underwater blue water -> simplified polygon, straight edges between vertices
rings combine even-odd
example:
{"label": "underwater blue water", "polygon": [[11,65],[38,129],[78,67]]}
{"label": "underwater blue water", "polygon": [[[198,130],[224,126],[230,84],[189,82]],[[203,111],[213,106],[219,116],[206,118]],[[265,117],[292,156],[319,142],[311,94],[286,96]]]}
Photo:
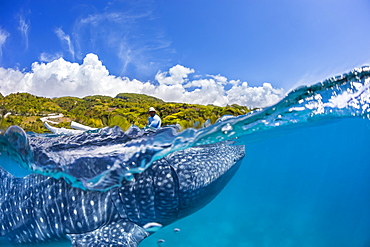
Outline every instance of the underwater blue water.
{"label": "underwater blue water", "polygon": [[[273,247],[306,246],[370,246],[370,159],[368,151],[370,147],[370,68],[359,71],[354,71],[312,86],[297,89],[276,105],[258,112],[236,118],[226,118],[218,123],[198,131],[189,129],[179,134],[166,130],[148,136],[142,133],[131,132],[131,137],[113,129],[104,130],[100,133],[92,133],[88,135],[39,137],[30,134],[30,148],[37,157],[29,156],[29,150],[7,142],[6,138],[0,139],[15,157],[22,152],[24,166],[42,173],[65,177],[66,179],[77,178],[84,183],[75,183],[74,186],[98,190],[106,190],[127,176],[128,172],[137,172],[149,165],[151,161],[162,157],[173,151],[200,144],[212,143],[236,137],[237,142],[246,145],[246,156],[239,170],[231,181],[217,198],[200,211],[161,230],[143,241],[139,247],[160,246],[217,246]],[[106,151],[110,149],[112,160],[120,160],[131,169],[125,170],[120,166],[111,165],[94,167],[94,174],[84,173],[91,164],[77,161],[83,159],[88,153],[105,161]],[[70,246],[69,242],[63,242],[40,244],[31,246]],[[15,165],[2,156],[2,165],[9,170]],[[10,244],[0,239],[0,246],[11,246]],[[71,167],[75,166],[79,172],[75,174]],[[136,153],[131,150],[140,146]],[[159,239],[166,241],[158,244]],[[117,173],[121,176],[110,176]],[[175,232],[175,227],[181,230]],[[14,173],[22,170],[15,169]]]}
{"label": "underwater blue water", "polygon": [[[235,176],[220,195],[204,209],[168,227],[144,240],[140,247],[155,247],[159,238],[166,241],[162,246],[191,247],[203,247],[207,246],[220,247],[229,246],[248,247],[275,246],[273,247],[313,246],[318,247],[339,246],[343,247],[370,246],[370,121],[361,119],[346,119],[312,127],[301,127],[287,133],[278,133],[272,137],[246,145],[247,154],[241,167]],[[181,228],[180,232],[174,233],[173,228]]]}

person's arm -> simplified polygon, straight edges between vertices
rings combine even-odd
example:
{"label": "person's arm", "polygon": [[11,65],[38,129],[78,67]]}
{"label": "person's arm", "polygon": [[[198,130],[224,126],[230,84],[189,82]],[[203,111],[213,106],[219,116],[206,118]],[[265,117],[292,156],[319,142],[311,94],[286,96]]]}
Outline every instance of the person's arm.
{"label": "person's arm", "polygon": [[156,128],[160,128],[161,124],[161,120],[159,116],[157,115],[155,115],[151,120],[149,124],[147,125],[150,127]]}

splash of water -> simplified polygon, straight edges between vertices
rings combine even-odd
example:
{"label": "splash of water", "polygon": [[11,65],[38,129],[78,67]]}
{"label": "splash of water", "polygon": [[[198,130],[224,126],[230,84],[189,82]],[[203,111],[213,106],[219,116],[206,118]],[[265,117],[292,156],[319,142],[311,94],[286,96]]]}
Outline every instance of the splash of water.
{"label": "splash of water", "polygon": [[222,117],[216,124],[197,130],[189,128],[179,134],[175,128],[167,127],[154,132],[141,130],[134,126],[125,132],[117,128],[105,128],[98,131],[92,131],[71,136],[53,135],[42,135],[32,134],[27,136],[20,128],[10,128],[0,139],[0,149],[13,157],[23,166],[32,171],[57,178],[63,177],[75,186],[83,189],[103,191],[120,185],[123,179],[131,180],[134,174],[144,171],[153,161],[163,157],[172,152],[194,146],[215,143],[247,136],[259,135],[270,130],[293,128],[302,125],[342,118],[353,117],[370,119],[370,67],[365,67],[352,70],[346,74],[331,78],[311,86],[303,86],[291,92],[283,99],[273,106],[238,117]]}

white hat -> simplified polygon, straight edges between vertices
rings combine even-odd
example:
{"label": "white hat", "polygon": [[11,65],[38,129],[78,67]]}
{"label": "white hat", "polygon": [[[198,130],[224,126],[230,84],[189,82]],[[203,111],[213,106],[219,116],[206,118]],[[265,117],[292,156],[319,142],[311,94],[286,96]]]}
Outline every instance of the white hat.
{"label": "white hat", "polygon": [[156,112],[155,108],[154,107],[150,107],[148,111],[149,112]]}

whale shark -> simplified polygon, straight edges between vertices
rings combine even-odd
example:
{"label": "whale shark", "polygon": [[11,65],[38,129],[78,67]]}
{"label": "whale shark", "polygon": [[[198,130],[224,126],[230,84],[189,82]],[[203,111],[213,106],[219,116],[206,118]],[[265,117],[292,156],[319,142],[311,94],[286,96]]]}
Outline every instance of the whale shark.
{"label": "whale shark", "polygon": [[[72,246],[94,247],[99,246],[116,246],[133,247],[138,246],[141,241],[161,228],[170,224],[195,212],[206,205],[219,194],[238,169],[245,155],[245,147],[231,142],[219,142],[221,143],[197,146],[173,152],[155,161],[142,172],[134,174],[131,179],[123,180],[120,185],[105,191],[97,191],[82,189],[74,186],[64,178],[57,178],[41,174],[33,173],[24,177],[15,177],[0,166],[0,237],[8,239],[11,243],[20,244],[38,243],[66,239],[71,241]],[[27,136],[18,128],[15,136],[12,141],[20,150],[26,146]],[[93,162],[94,157],[89,157],[89,161]]]}

